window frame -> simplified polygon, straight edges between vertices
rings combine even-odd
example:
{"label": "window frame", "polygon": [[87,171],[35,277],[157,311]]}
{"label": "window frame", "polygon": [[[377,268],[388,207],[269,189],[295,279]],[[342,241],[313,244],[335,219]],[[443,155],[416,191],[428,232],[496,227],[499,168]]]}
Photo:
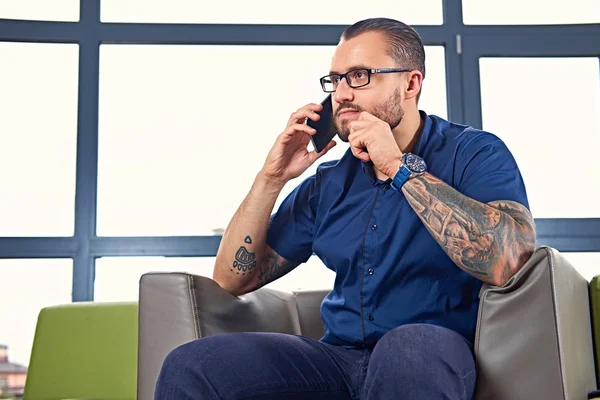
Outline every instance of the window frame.
{"label": "window frame", "polygon": [[[26,238],[8,237],[0,238],[0,258],[73,258],[73,301],[93,301],[94,295],[95,258],[105,256],[215,256],[220,242],[221,236],[137,237],[97,237],[96,232],[96,210],[98,158],[99,50],[101,44],[200,44],[223,45],[335,45],[346,26],[340,25],[288,25],[100,23],[100,0],[80,0],[80,22],[59,22],[25,21],[0,19],[0,41],[67,43],[79,43],[79,70],[75,218],[75,234],[71,237],[31,237]],[[600,24],[537,26],[469,26],[462,24],[462,2],[443,1],[443,26],[414,26],[421,36],[425,45],[441,45],[445,47],[448,118],[454,122],[469,124],[477,128],[481,128],[481,115],[478,56],[529,56],[533,55],[558,56],[600,56],[598,48],[593,48],[594,39],[600,36]],[[538,235],[538,246],[547,245],[566,252],[600,252],[600,218],[582,218],[578,219],[536,219]]]}

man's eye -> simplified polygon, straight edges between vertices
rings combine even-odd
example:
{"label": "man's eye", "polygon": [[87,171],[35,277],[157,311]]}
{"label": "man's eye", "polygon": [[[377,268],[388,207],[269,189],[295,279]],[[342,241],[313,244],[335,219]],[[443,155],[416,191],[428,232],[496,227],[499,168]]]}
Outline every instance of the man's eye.
{"label": "man's eye", "polygon": [[340,82],[341,78],[340,76],[332,76],[331,79],[332,82],[336,84]]}

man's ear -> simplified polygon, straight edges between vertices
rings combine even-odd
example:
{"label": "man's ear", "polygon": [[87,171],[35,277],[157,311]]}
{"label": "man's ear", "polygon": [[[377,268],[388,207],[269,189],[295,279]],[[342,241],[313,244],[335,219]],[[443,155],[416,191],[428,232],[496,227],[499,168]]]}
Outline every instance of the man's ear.
{"label": "man's ear", "polygon": [[408,73],[407,79],[408,79],[406,88],[405,93],[405,99],[409,99],[417,96],[421,89],[423,78],[423,74],[419,71],[415,70]]}

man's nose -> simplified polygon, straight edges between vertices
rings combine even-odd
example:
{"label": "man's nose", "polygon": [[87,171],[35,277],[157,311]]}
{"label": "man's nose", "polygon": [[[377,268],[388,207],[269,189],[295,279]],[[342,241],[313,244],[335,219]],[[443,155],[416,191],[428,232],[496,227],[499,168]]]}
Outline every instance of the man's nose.
{"label": "man's nose", "polygon": [[347,80],[344,77],[339,83],[334,94],[334,100],[339,104],[346,102],[351,102],[353,99],[353,89],[348,84]]}

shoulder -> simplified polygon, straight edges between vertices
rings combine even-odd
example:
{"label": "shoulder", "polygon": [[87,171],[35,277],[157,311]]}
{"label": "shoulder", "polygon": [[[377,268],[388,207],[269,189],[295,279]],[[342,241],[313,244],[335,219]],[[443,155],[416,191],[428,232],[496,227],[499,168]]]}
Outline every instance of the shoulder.
{"label": "shoulder", "polygon": [[493,133],[472,127],[472,126],[451,122],[431,114],[430,117],[432,121],[432,130],[442,135],[446,140],[460,143],[462,145],[472,146],[483,145],[494,143],[503,143],[501,139]]}
{"label": "shoulder", "polygon": [[450,122],[434,115],[430,115],[432,123],[432,131],[439,136],[446,145],[450,145],[456,149],[457,156],[468,159],[474,156],[479,152],[484,151],[488,151],[511,154],[508,148],[501,138],[491,132],[475,128],[471,126],[467,125]]}

